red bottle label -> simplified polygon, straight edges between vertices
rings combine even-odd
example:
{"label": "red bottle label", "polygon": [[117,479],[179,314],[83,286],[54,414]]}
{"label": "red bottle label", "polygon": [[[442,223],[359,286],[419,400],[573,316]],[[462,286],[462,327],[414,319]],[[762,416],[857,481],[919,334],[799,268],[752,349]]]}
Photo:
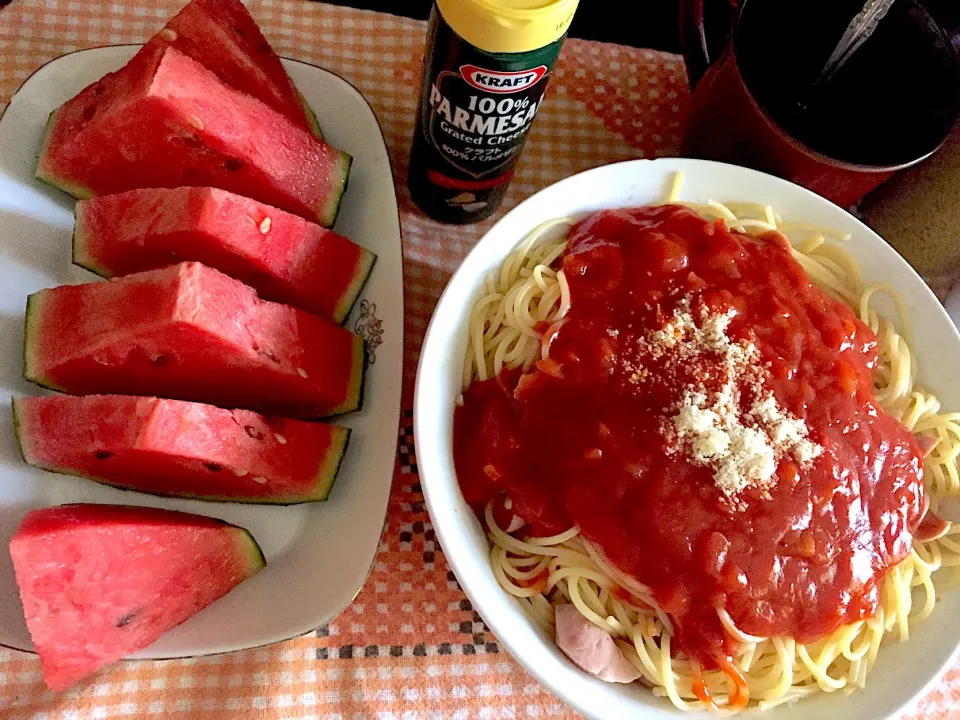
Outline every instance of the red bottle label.
{"label": "red bottle label", "polygon": [[467,65],[460,66],[460,75],[467,83],[477,89],[493,93],[504,94],[516,93],[535,85],[547,73],[547,67],[543,65],[528,70],[511,72],[501,72],[483,69],[475,65]]}

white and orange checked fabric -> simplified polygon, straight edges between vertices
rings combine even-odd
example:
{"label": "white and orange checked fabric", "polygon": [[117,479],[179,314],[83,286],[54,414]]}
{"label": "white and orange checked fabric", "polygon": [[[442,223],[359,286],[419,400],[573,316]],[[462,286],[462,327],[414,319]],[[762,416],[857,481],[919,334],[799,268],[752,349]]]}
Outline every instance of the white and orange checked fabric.
{"label": "white and orange checked fabric", "polygon": [[[123,717],[432,720],[455,718],[569,718],[576,717],[505,654],[460,589],[436,541],[420,488],[412,435],[412,412],[405,410],[401,422],[395,479],[385,532],[373,572],[357,599],[339,618],[310,635],[265,648],[208,658],[118,664],[71,691],[56,695],[44,689],[35,656],[0,648],[0,718],[42,720]],[[444,226],[423,218],[413,206],[405,182],[423,52],[424,24],[391,16],[306,2],[253,0],[248,6],[279,53],[326,67],[348,79],[367,97],[379,117],[391,154],[401,209],[404,244],[406,309],[405,408],[409,408],[418,353],[430,315],[451,272],[494,219],[473,227]],[[505,203],[506,209],[548,184],[589,167],[624,159],[676,154],[689,97],[682,60],[670,54],[569,39]],[[80,48],[145,41],[185,0],[16,0],[0,12],[0,103],[4,104],[32,71],[61,54]],[[960,665],[908,712],[907,719],[960,717]]]}

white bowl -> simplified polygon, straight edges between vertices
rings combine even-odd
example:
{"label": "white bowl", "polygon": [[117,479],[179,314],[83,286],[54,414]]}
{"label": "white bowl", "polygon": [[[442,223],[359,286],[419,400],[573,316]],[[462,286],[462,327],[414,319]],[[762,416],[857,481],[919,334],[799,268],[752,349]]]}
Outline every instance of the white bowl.
{"label": "white bowl", "polygon": [[[607,684],[580,671],[556,648],[553,638],[531,623],[514,600],[500,588],[490,569],[488,544],[481,526],[459,491],[452,458],[452,427],[454,403],[460,390],[462,362],[467,342],[466,319],[481,290],[483,278],[505,258],[523,236],[542,221],[562,215],[578,215],[605,208],[636,206],[662,202],[674,172],[685,172],[681,200],[753,201],[773,205],[785,220],[802,220],[850,232],[846,247],[861,264],[865,282],[884,281],[900,290],[910,312],[920,380],[938,394],[945,408],[960,409],[960,374],[957,370],[960,336],[939,302],[911,267],[881,238],[847,212],[803,188],[759,172],[725,164],[685,159],[632,160],[587,171],[545,189],[513,209],[484,236],[458,269],[445,290],[428,329],[418,369],[415,404],[416,447],[425,497],[440,543],[466,593],[491,630],[525,668],[570,705],[590,717],[603,719],[709,717],[707,713],[683,713],[637,684]],[[765,713],[752,709],[746,715],[803,720],[812,717],[875,720],[893,715],[930,686],[951,661],[960,643],[960,591],[945,596],[928,620],[912,628],[909,642],[885,644],[865,689],[848,696],[841,693],[825,694]]]}

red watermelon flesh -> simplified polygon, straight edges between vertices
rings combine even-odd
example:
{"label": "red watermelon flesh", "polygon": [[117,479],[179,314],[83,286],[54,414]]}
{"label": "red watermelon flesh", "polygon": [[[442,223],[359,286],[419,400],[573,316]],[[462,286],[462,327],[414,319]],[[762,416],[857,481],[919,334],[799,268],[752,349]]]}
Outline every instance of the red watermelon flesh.
{"label": "red watermelon flesh", "polygon": [[351,164],[350,156],[324,143],[259,101],[220,82],[208,69],[170,46],[161,52],[138,54],[125,68],[94,83],[52,114],[41,149],[37,177],[81,198],[149,187],[209,186],[223,188],[330,226],[334,222]]}
{"label": "red watermelon flesh", "polygon": [[245,410],[227,410],[204,404],[156,398],[113,395],[58,396],[13,398],[13,409],[17,434],[24,459],[30,464],[52,472],[76,475],[119,487],[160,495],[253,503],[288,504],[326,500],[347,446],[350,430],[332,425],[264,416]]}
{"label": "red watermelon flesh", "polygon": [[179,260],[196,260],[253,286],[263,298],[298,306],[322,317],[343,323],[373,266],[375,255],[340,235],[284,211],[216,188],[182,188],[174,189],[143,189],[77,202],[74,238],[74,262],[107,278],[163,267]]}
{"label": "red watermelon flesh", "polygon": [[25,377],[34,383],[73,394],[111,394],[152,395],[255,410],[267,414],[306,419],[356,410],[360,403],[364,368],[364,341],[341,327],[299,309],[258,299],[251,287],[198,263],[186,263],[108,281],[43,290],[28,297],[25,344]]}
{"label": "red watermelon flesh", "polygon": [[243,4],[237,0],[193,0],[168,22],[166,26],[146,44],[144,53],[170,46],[191,57],[218,76],[221,81],[260,100],[298,125],[320,137],[320,129],[315,116],[291,80],[278,57]]}
{"label": "red watermelon flesh", "polygon": [[30,511],[9,544],[28,629],[40,659],[46,684],[53,690],[63,690],[105,666],[152,644],[161,634],[180,624],[265,567],[263,553],[247,530],[212,518],[154,508],[76,504]]}

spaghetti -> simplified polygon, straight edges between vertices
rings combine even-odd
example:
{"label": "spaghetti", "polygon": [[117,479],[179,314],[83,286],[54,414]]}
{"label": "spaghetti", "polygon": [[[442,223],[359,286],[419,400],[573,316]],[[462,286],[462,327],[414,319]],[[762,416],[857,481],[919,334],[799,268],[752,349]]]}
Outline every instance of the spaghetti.
{"label": "spaghetti", "polygon": [[[742,632],[724,609],[717,612],[724,629],[737,643],[730,665],[705,670],[695,658],[670,650],[675,628],[647,588],[608,563],[602,552],[584,539],[575,527],[551,537],[525,537],[522,530],[511,533],[491,500],[484,513],[491,543],[490,560],[499,584],[545,629],[553,629],[553,606],[570,602],[587,620],[609,634],[646,684],[681,710],[710,709],[721,714],[739,711],[749,700],[766,709],[820,692],[849,691],[863,687],[885,637],[908,640],[911,627],[932,613],[937,593],[960,583],[960,526],[951,526],[937,540],[915,540],[906,558],[889,570],[881,582],[877,612],[804,645],[788,637],[762,637]],[[916,383],[916,364],[908,343],[909,323],[903,302],[894,290],[882,285],[865,286],[857,262],[837,244],[847,237],[828,229],[783,221],[769,205],[708,202],[704,204],[680,202],[708,219],[722,219],[730,229],[750,234],[778,231],[790,238],[793,256],[816,285],[848,306],[877,335],[878,351],[874,391],[879,404],[918,438],[927,451],[922,477],[934,512],[944,498],[960,493],[960,413],[942,413],[937,397]],[[566,250],[565,237],[575,220],[563,217],[538,226],[486,281],[485,293],[475,305],[469,321],[469,342],[463,370],[463,388],[499,374],[506,368],[530,369],[536,362],[549,359],[552,335],[569,308],[570,290],[556,262]],[[900,312],[901,330],[874,307],[878,294],[891,295]],[[682,177],[677,174],[667,200],[677,204]]]}
{"label": "spaghetti", "polygon": [[570,297],[563,271],[551,267],[567,248],[563,235],[576,223],[573,218],[564,217],[547,221],[533,230],[499,268],[485,279],[485,293],[474,305],[469,322],[470,333],[463,371],[463,390],[467,389],[474,380],[482,381],[497,375],[506,367],[521,367],[526,371],[541,354],[542,334],[537,328],[554,323],[564,317],[569,307]]}

